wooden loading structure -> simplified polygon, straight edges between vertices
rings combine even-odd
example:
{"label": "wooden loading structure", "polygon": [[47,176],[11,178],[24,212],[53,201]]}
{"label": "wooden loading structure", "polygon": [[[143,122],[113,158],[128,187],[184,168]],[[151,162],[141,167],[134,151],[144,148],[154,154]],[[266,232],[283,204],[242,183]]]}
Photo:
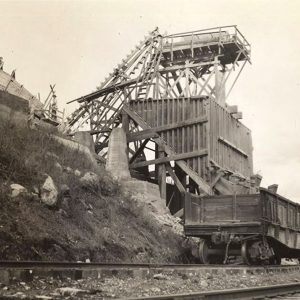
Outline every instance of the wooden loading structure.
{"label": "wooden loading structure", "polygon": [[94,92],[74,100],[79,103],[79,107],[69,118],[68,124],[70,132],[87,129],[94,138],[96,152],[105,159],[111,130],[115,127],[123,127],[126,132],[129,149],[128,158],[132,175],[138,178],[158,183],[162,197],[173,214],[184,207],[180,195],[186,191],[201,195],[249,193],[259,186],[259,176],[254,176],[253,171],[251,131],[240,122],[242,116],[236,106],[228,106],[225,102],[244,67],[250,60],[251,46],[235,25],[196,31],[162,36],[157,29],[150,33],[114,70]]}

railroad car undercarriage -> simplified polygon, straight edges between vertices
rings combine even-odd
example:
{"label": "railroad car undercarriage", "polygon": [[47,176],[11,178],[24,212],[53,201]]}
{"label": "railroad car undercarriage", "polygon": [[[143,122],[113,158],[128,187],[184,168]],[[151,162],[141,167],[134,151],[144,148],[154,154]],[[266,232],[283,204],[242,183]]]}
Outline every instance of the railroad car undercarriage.
{"label": "railroad car undercarriage", "polygon": [[202,197],[188,193],[185,194],[185,225],[184,225],[186,236],[200,237],[199,250],[199,259],[202,264],[212,264],[229,263],[233,258],[241,257],[243,262],[248,265],[275,265],[280,264],[282,258],[300,258],[300,206],[297,204],[277,194],[266,189],[261,188],[259,194],[215,196],[206,197]]}
{"label": "railroad car undercarriage", "polygon": [[[210,239],[201,239],[199,245],[199,258],[201,264],[226,264],[237,260],[238,257],[241,257],[244,264],[251,265],[280,265],[281,263],[282,253],[279,248],[273,240],[259,235],[239,236],[229,235],[227,242],[224,241],[220,242],[216,242],[216,235],[211,235]],[[224,236],[224,233],[220,234]]]}

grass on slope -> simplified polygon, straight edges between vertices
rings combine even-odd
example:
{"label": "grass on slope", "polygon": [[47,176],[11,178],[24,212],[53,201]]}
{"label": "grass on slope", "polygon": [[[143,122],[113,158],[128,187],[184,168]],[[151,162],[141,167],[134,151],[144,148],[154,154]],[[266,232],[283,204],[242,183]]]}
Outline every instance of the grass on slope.
{"label": "grass on slope", "polygon": [[[0,124],[0,259],[23,260],[68,260],[73,261],[89,259],[93,261],[136,262],[176,262],[189,261],[192,257],[183,239],[173,234],[166,226],[162,227],[155,222],[148,213],[146,208],[129,197],[125,197],[121,191],[120,187],[105,171],[103,167],[95,168],[85,157],[58,144],[49,134],[25,128],[17,128],[9,124]],[[30,191],[41,183],[44,173],[50,174],[59,190],[59,200],[56,207],[50,209],[37,200],[29,196],[25,197],[10,198],[9,184],[16,183],[23,185]],[[71,172],[61,170],[54,165],[58,162],[61,166],[79,170],[83,173],[87,171],[92,171],[98,174],[100,179],[98,184],[88,189],[80,183],[79,178]],[[61,190],[62,184],[67,184],[70,189],[69,195],[65,195]]]}

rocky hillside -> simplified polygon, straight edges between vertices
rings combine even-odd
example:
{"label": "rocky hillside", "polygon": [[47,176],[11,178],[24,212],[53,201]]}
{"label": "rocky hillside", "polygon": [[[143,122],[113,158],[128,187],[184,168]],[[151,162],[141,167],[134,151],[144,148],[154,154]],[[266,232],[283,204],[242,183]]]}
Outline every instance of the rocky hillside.
{"label": "rocky hillside", "polygon": [[161,224],[147,211],[147,207],[129,194],[123,192],[120,184],[114,181],[106,172],[103,166],[96,166],[75,150],[69,150],[57,142],[51,134],[25,128],[17,128],[8,123],[0,125],[0,260],[47,260],[136,262],[183,262],[194,261],[190,248],[190,244],[184,237],[174,233],[169,226]]}

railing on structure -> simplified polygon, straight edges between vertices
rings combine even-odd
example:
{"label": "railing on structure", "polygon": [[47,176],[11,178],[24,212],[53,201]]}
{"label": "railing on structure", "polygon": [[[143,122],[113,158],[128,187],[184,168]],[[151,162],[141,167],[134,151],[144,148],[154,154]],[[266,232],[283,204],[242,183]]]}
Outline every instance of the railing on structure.
{"label": "railing on structure", "polygon": [[[211,88],[211,84],[215,84],[214,80],[217,69],[223,73],[223,79],[219,81],[220,85],[225,85],[232,71],[238,66],[239,70],[224,100],[228,97],[245,64],[250,60],[250,54],[251,46],[235,25],[231,25],[162,36],[155,30],[130,53],[104,81],[100,86],[99,90],[68,102],[68,103],[77,102],[82,105],[68,117],[68,128],[73,131],[83,126],[90,125],[91,132],[95,133],[95,139],[98,144],[102,144],[106,147],[108,137],[107,133],[103,132],[103,128],[111,128],[120,123],[120,112],[124,104],[134,101],[143,101],[147,99],[180,98],[197,96],[197,98],[214,96],[216,98],[215,88]],[[189,69],[197,68],[196,73]],[[238,65],[239,61],[243,61],[242,65]],[[182,71],[182,66],[187,69]]]}
{"label": "railing on structure", "polygon": [[35,113],[42,118],[42,119],[51,121],[59,124],[63,123],[63,122],[65,118],[65,110],[52,109],[51,108],[47,109],[35,110]]}
{"label": "railing on structure", "polygon": [[237,44],[242,47],[245,52],[247,60],[251,61],[250,60],[251,48],[250,44],[245,37],[239,30],[236,25],[230,25],[228,26],[214,27],[206,29],[186,32],[163,36],[164,41],[165,39],[164,48],[170,48],[172,53],[174,45],[186,44],[187,42],[186,38],[189,37],[189,41],[192,49],[194,44],[198,44],[202,43],[207,45],[211,43],[216,44],[222,45],[223,43],[227,43],[232,42]]}

